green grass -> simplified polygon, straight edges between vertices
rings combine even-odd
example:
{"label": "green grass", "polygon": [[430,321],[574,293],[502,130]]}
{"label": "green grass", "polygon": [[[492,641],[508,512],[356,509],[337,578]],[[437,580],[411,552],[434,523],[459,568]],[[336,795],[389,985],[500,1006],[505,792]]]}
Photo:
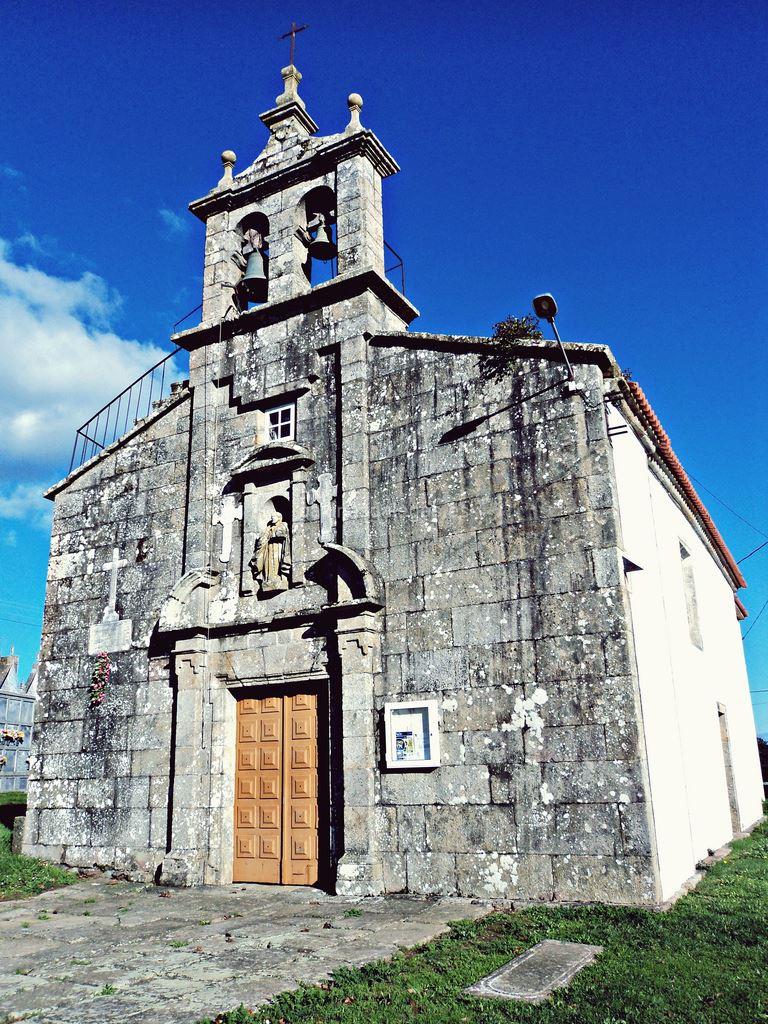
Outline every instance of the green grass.
{"label": "green grass", "polygon": [[10,853],[11,831],[0,824],[0,901],[34,895],[48,889],[70,884],[77,880],[76,876],[65,870],[47,862]]}
{"label": "green grass", "polygon": [[[454,922],[449,934],[428,944],[358,970],[337,970],[332,982],[279,995],[267,1006],[250,1012],[243,1008],[215,1018],[221,1024],[321,1024],[391,1024],[412,1021],[428,1024],[504,1024],[523,1021],[538,1024],[754,1024],[768,1021],[768,826],[764,823],[752,836],[735,844],[729,858],[713,867],[697,888],[665,913],[607,906],[563,907],[541,906],[514,913],[495,913],[475,922]],[[549,1002],[538,1006],[464,996],[462,990],[545,937],[603,945],[599,961],[579,974],[567,989],[558,990]]]}
{"label": "green grass", "polygon": [[17,804],[26,806],[27,800],[27,794],[23,791],[6,791],[1,793],[0,794],[0,806],[11,804]]}

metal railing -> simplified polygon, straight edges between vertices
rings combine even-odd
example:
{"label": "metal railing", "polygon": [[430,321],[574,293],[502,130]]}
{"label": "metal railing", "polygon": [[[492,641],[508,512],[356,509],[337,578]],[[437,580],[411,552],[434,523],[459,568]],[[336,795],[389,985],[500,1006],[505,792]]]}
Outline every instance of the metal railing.
{"label": "metal railing", "polygon": [[[188,353],[178,345],[174,350],[139,377],[77,429],[69,469],[70,473],[120,438],[139,421],[151,413],[154,405],[170,395],[176,374],[169,374],[171,361],[181,352]],[[394,257],[395,261],[391,266],[385,268],[385,273],[396,287],[399,279],[399,290],[405,296],[405,274],[403,259],[388,242],[384,240],[385,249]],[[174,324],[174,329],[200,309],[200,304]]]}
{"label": "metal railing", "polygon": [[390,275],[397,275],[399,270],[400,286],[399,291],[404,295],[406,294],[405,283],[405,277],[404,264],[402,258],[386,240],[384,240],[384,246],[395,258],[396,262],[389,267],[385,267],[385,273],[390,279],[391,283],[397,287],[397,282]]}
{"label": "metal railing", "polygon": [[[178,345],[174,350],[149,369],[102,408],[77,430],[69,469],[70,473],[111,444],[152,411],[153,404],[169,396],[176,374],[167,375],[171,368],[169,364],[181,351],[187,358],[187,353]],[[172,325],[174,331],[202,307],[200,303]]]}
{"label": "metal railing", "polygon": [[69,470],[70,473],[116,441],[139,421],[150,414],[154,405],[170,395],[172,385],[178,375],[173,373],[172,361],[182,351],[186,357],[186,351],[178,347],[133,382],[77,429]]}

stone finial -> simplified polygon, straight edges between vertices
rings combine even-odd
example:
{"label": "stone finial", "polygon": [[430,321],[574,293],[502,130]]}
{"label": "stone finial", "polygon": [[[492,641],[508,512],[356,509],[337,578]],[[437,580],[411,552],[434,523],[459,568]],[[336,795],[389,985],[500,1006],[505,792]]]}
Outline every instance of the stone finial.
{"label": "stone finial", "polygon": [[363,99],[358,93],[351,93],[348,98],[347,102],[350,113],[350,120],[344,132],[351,134],[362,129],[360,118],[360,114],[363,104]]}
{"label": "stone finial", "polygon": [[219,187],[224,187],[232,184],[233,180],[233,169],[237,158],[235,152],[231,150],[224,150],[221,155],[221,159],[224,169],[223,175],[218,184]]}
{"label": "stone finial", "polygon": [[298,103],[302,108],[305,106],[304,101],[298,96],[298,87],[302,77],[301,72],[292,64],[280,70],[284,85],[284,90],[276,99],[276,106],[282,106],[291,103]]}

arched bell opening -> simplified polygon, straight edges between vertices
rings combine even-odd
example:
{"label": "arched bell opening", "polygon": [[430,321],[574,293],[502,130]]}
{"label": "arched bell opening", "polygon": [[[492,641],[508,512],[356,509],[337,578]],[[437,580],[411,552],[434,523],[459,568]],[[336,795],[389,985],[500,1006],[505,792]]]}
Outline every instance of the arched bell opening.
{"label": "arched bell opening", "polygon": [[312,189],[303,197],[298,206],[298,220],[297,236],[305,248],[302,270],[311,287],[336,277],[338,271],[337,257],[338,253],[336,227],[336,199],[334,191],[329,186],[321,185]]}
{"label": "arched bell opening", "polygon": [[238,262],[242,267],[242,276],[237,286],[237,294],[241,311],[267,301],[269,289],[269,220],[262,212],[255,212],[246,216],[237,227],[241,238],[241,250]]}

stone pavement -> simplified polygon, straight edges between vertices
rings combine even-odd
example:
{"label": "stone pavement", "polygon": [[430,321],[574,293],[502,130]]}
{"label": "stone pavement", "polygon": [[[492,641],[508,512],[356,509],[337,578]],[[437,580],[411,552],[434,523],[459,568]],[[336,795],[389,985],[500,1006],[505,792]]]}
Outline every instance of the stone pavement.
{"label": "stone pavement", "polygon": [[330,896],[317,889],[250,885],[167,890],[97,877],[29,899],[0,903],[0,1022],[31,1019],[41,1024],[104,1024],[140,1020],[158,1024],[188,1024],[241,1004],[254,1005],[303,982],[318,983],[340,966],[355,966],[394,954],[398,947],[422,943],[445,929],[450,920],[478,917],[492,909],[489,904],[449,898],[433,900],[394,896],[357,899]]}

